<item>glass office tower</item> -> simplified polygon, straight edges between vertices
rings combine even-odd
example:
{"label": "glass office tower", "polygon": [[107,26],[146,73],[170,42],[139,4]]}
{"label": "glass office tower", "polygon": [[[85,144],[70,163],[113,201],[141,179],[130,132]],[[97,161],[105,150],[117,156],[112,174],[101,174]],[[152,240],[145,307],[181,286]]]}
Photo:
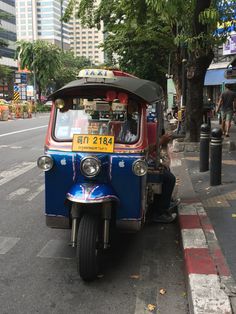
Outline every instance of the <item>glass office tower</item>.
{"label": "glass office tower", "polygon": [[32,41],[35,40],[45,40],[58,46],[66,50],[69,49],[69,42],[70,44],[68,25],[61,22],[61,17],[68,3],[68,0],[27,0],[29,1],[21,0],[17,0],[16,3],[17,31],[17,39],[20,40]]}
{"label": "glass office tower", "polygon": [[0,12],[4,15],[6,12],[6,16],[2,16],[1,15],[0,36],[0,40],[6,41],[7,45],[6,47],[1,47],[0,50],[0,64],[12,67],[16,67],[17,65],[16,61],[14,59],[15,52],[16,32],[16,27],[15,6],[15,0],[0,0]]}

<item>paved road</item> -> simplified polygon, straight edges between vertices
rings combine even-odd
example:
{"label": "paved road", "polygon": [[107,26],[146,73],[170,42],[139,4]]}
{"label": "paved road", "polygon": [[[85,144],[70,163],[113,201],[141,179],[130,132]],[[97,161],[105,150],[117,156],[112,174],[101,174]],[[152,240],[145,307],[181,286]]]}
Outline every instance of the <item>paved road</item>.
{"label": "paved road", "polygon": [[[127,314],[137,314],[150,313],[147,309],[148,304],[154,304],[157,308],[151,313],[158,313],[167,314],[171,313],[182,314],[188,313],[185,284],[183,270],[182,251],[180,247],[179,228],[177,224],[165,225],[147,225],[142,231],[135,235],[118,235],[116,246],[104,257],[103,277],[96,281],[89,284],[84,283],[77,275],[73,249],[68,244],[70,234],[68,230],[51,229],[46,227],[43,211],[44,195],[43,174],[36,168],[36,158],[43,153],[43,144],[49,116],[45,115],[30,119],[9,121],[0,123],[0,152],[1,156],[0,169],[0,285],[1,314],[32,314],[37,313],[48,314],[81,313],[85,314],[89,313],[104,314],[108,313]],[[159,292],[162,287],[168,292],[162,296]]]}

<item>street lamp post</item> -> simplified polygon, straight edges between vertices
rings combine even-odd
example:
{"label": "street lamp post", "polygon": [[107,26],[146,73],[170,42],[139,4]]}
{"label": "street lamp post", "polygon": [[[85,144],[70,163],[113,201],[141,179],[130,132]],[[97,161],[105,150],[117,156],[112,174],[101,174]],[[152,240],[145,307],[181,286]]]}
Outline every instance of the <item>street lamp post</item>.
{"label": "street lamp post", "polygon": [[182,90],[180,112],[181,117],[180,132],[181,134],[185,134],[186,132],[186,88],[187,90],[186,81],[186,66],[187,60],[185,57],[185,49],[183,53],[182,66]]}
{"label": "street lamp post", "polygon": [[181,106],[183,109],[186,105],[186,67],[187,59],[183,58],[182,61],[182,93],[181,102]]}

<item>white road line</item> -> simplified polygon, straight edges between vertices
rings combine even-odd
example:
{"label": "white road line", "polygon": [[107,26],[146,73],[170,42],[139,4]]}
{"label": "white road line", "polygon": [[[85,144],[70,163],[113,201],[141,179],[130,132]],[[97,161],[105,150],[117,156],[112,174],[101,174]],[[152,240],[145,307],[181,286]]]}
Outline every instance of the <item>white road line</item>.
{"label": "white road line", "polygon": [[18,195],[19,196],[26,194],[29,190],[28,188],[21,188],[19,189],[18,189],[15,191],[11,193],[7,196],[7,200],[11,200],[15,199]]}
{"label": "white road line", "polygon": [[2,134],[1,133],[0,137],[2,137],[15,134],[29,131],[43,128],[47,127],[49,125],[44,125],[42,126],[37,127],[21,130],[8,133]]}
{"label": "white road line", "polygon": [[26,199],[27,201],[31,201],[38,195],[43,191],[44,191],[44,184],[40,186],[39,186],[34,193],[31,193]]}
{"label": "white road line", "polygon": [[20,146],[10,146],[11,149],[22,149],[22,147]]}
{"label": "white road line", "polygon": [[0,149],[6,149],[4,148],[15,149],[21,149],[24,147],[20,146],[16,146],[4,145],[0,145]]}
{"label": "white road line", "polygon": [[8,252],[11,248],[13,248],[20,239],[21,238],[7,237],[0,237],[0,254],[4,254]]}
{"label": "white road line", "polygon": [[0,173],[0,186],[14,179],[19,176],[36,167],[36,162],[24,162],[12,168],[10,169],[12,170],[7,170]]}

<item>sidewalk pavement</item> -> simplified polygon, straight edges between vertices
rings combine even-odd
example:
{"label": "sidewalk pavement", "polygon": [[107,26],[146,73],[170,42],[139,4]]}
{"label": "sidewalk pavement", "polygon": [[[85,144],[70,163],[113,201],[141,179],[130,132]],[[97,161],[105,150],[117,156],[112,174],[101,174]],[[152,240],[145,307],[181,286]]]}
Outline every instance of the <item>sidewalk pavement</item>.
{"label": "sidewalk pavement", "polygon": [[[210,186],[209,171],[205,172],[199,172],[199,152],[171,152],[171,168],[177,179],[178,193],[181,200],[181,204],[179,208],[179,222],[182,239],[182,243],[185,265],[190,313],[204,314],[215,313],[219,314],[232,313],[236,313],[236,240],[236,151],[230,152],[224,149],[222,156],[222,184],[215,187]],[[230,138],[224,138],[225,143],[230,141],[229,145],[224,145],[225,148],[236,146],[231,144],[236,144],[236,126],[233,125],[231,131]],[[219,126],[217,121],[213,121],[212,128]]]}

